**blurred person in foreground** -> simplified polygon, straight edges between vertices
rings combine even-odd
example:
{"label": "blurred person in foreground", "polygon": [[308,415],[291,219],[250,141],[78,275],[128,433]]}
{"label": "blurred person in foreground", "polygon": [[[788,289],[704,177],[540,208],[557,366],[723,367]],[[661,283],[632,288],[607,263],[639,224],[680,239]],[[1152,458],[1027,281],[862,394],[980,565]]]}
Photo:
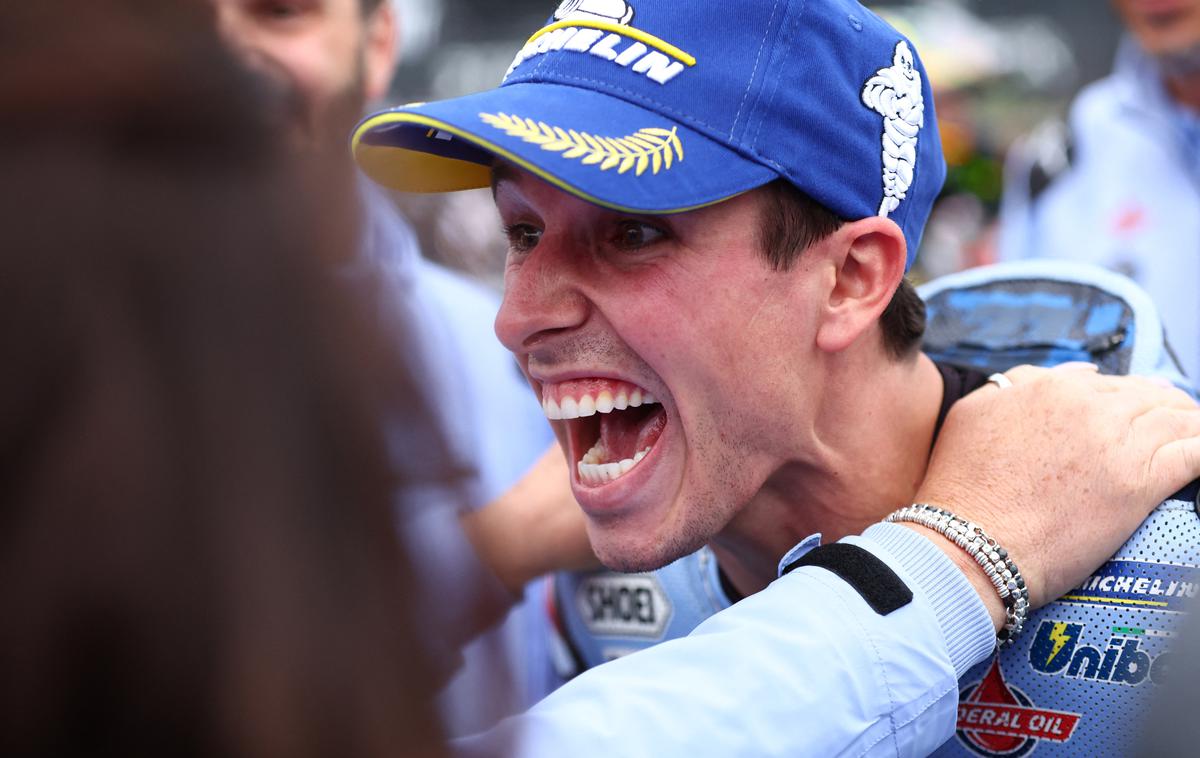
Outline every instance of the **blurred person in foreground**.
{"label": "blurred person in foreground", "polygon": [[[1024,558],[1006,542],[1027,527],[1008,509],[1022,497],[1045,500],[1040,476],[1024,495],[1000,497],[983,529],[997,532],[982,575],[997,583],[986,603],[1004,605],[1000,648],[958,631],[985,615],[975,592],[927,569],[936,548],[890,520],[914,521],[949,534],[975,533],[953,516],[964,496],[928,493],[928,477],[958,411],[997,384],[1035,387],[1048,372],[1018,364],[1094,360],[1105,373],[1146,372],[1183,385],[1149,298],[1132,283],[1093,266],[999,266],[925,289],[926,303],[906,279],[945,172],[929,78],[912,42],[854,1],[672,3],[661,0],[564,0],[517,53],[500,86],[473,95],[384,111],[361,123],[353,142],[359,165],[388,186],[424,191],[491,186],[510,244],[497,334],[517,356],[571,463],[571,484],[598,555],[614,572],[556,577],[556,609],[582,668],[638,675],[643,650],[704,627],[704,618],[756,593],[794,566],[817,563],[845,577],[872,566],[858,586],[865,598],[901,574],[946,616],[924,633],[947,641],[956,685],[929,659],[889,649],[881,661],[860,654],[871,638],[847,623],[812,647],[845,667],[859,687],[814,686],[801,716],[765,688],[728,686],[711,695],[756,710],[764,735],[788,730],[824,735],[816,755],[847,749],[832,737],[862,725],[858,713],[877,717],[854,746],[886,751],[892,740],[934,748],[955,730],[913,733],[912,702],[898,708],[881,670],[898,660],[936,681],[921,701],[958,728],[947,752],[1119,752],[1126,737],[1113,716],[1137,708],[1166,664],[1151,668],[1162,641],[1109,641],[1121,615],[1169,635],[1180,596],[1195,590],[1200,541],[1194,491],[1167,493],[1136,534],[1085,587],[1039,585],[1035,614],[1020,591]],[[1011,444],[1066,420],[1029,417],[999,422],[987,445]],[[620,697],[624,680],[610,672],[612,690],[601,706],[616,725],[635,718],[639,704]],[[1164,393],[1162,412],[1197,412],[1190,396]],[[1085,413],[1074,435],[1106,435],[1116,431]],[[1052,474],[1092,493],[1088,471],[1070,468]],[[589,704],[578,698],[578,729],[598,737],[605,726],[588,721]],[[749,666],[762,647],[731,650],[728,665]],[[1038,470],[1015,464],[998,477],[1010,483]],[[678,749],[679,732],[670,730],[658,750]],[[973,553],[961,540],[948,543],[953,558]],[[707,732],[694,749],[719,753]],[[1042,567],[1055,575],[1064,565],[1052,556]]]}
{"label": "blurred person in foreground", "polygon": [[[298,162],[280,147],[288,110],[277,89],[247,75],[217,38],[207,3],[107,0],[84,6],[53,0],[3,7],[0,23],[12,43],[0,48],[0,64],[25,74],[0,82],[0,201],[8,240],[0,261],[0,347],[9,362],[0,379],[0,494],[7,522],[0,558],[0,597],[8,620],[0,629],[0,755],[434,756],[443,752],[442,721],[432,695],[456,668],[460,645],[501,618],[531,578],[591,556],[577,512],[532,479],[459,525],[453,514],[472,497],[471,476],[447,447],[440,421],[418,387],[421,355],[404,349],[413,337],[404,318],[382,324],[355,280],[328,276],[329,255],[353,241],[356,226],[328,204],[327,162]],[[430,518],[459,546],[457,553],[428,545]],[[512,683],[501,679],[479,694],[512,706]],[[477,563],[465,533],[487,551],[488,569]],[[94,62],[80,78],[78,55]],[[562,468],[551,456],[538,469]]]}
{"label": "blurred person in foreground", "polygon": [[[111,0],[84,5],[46,0],[0,9],[0,27],[15,36],[0,52],[4,67],[28,74],[0,81],[0,200],[9,242],[0,258],[0,349],[10,362],[0,378],[0,490],[6,522],[0,557],[0,672],[0,753],[6,755],[389,756],[445,754],[430,697],[448,662],[437,651],[473,630],[437,626],[416,589],[413,560],[391,535],[389,511],[398,488],[406,510],[458,474],[418,393],[393,394],[416,381],[393,356],[394,342],[319,262],[352,230],[324,208],[321,178],[282,160],[258,90],[224,57],[194,4]],[[971,397],[949,421],[925,484],[932,494],[992,489],[1015,495],[1038,479],[1039,502],[1023,496],[1012,509],[1031,529],[1012,543],[1022,556],[1071,555],[1056,577],[1028,564],[1030,582],[1052,587],[1077,578],[1137,524],[1149,494],[1168,492],[1200,470],[1192,413],[1144,413],[1165,390],[1077,369],[1026,375],[1036,381]],[[811,692],[852,693],[843,667],[806,643],[818,628],[850,624],[859,595],[819,567],[804,565],[746,603],[714,617],[699,634],[642,654],[637,677],[617,667],[583,675],[523,722],[550,741],[552,751],[489,741],[486,754],[611,754],[653,750],[658,729],[675,730],[685,709],[718,750],[732,738],[746,753],[792,753],[835,735],[794,733],[762,743],[754,712],[714,697],[732,682],[752,680],[799,708]],[[465,517],[466,529],[510,588],[549,566],[524,566],[529,551],[516,548],[557,512],[528,514],[538,494],[527,490]],[[621,697],[648,707],[603,741],[576,730],[555,704],[612,691],[591,683],[608,675],[627,676]],[[920,647],[936,659],[946,655],[940,638],[926,633],[936,612],[921,597],[887,614],[862,619],[879,649]],[[983,443],[997,426],[1056,413],[1058,422],[1008,445]],[[412,436],[398,470],[380,431],[380,417],[396,414]],[[1069,480],[1049,475],[1046,464],[1092,471],[1102,502],[1082,501]],[[1062,421],[1091,418],[1119,434],[1094,439],[1065,433]],[[1099,508],[1109,517],[1070,533],[1050,527]],[[910,670],[888,669],[898,699],[914,698]],[[729,665],[732,652],[762,649],[750,666]],[[977,498],[963,497],[963,514],[986,514]],[[910,740],[887,751],[914,755],[924,743]],[[86,82],[79,78],[76,55],[92,61]],[[824,664],[814,682],[808,658]],[[936,712],[912,713],[925,726]]]}
{"label": "blurred person in foreground", "polygon": [[[0,753],[10,756],[384,756],[441,754],[442,737],[429,695],[439,674],[415,618],[422,611],[413,568],[400,554],[391,512],[395,482],[378,422],[390,384],[410,385],[356,310],[336,295],[317,259],[343,242],[347,227],[323,212],[309,174],[285,169],[276,145],[272,92],[245,78],[211,32],[210,9],[200,3],[127,0],[78,3],[47,0],[3,6],[0,60],[10,73],[0,84],[0,199],[7,239],[0,260],[0,344],[7,368],[0,374],[0,486],[5,526],[0,558]],[[404,422],[431,432],[426,446],[409,450],[404,478],[452,479],[455,473],[419,403],[407,402]]]}
{"label": "blurred person in foreground", "polygon": [[[404,348],[420,377],[416,389],[438,420],[438,427],[462,473],[454,499],[458,507],[477,507],[500,494],[517,480],[552,443],[512,358],[495,339],[490,328],[500,302],[496,294],[464,276],[423,258],[411,227],[380,188],[358,179],[344,141],[366,106],[386,96],[396,59],[399,23],[391,0],[212,0],[220,33],[245,61],[281,87],[287,108],[289,141],[298,159],[325,163],[327,212],[359,220],[353,237],[331,257],[376,300],[384,330],[405,324],[409,335]],[[481,638],[465,652],[467,664],[446,695],[446,711],[455,732],[472,732],[540,698],[551,685],[538,586],[530,586],[531,601],[499,631]],[[439,571],[452,568],[456,524],[431,521],[423,529],[430,553],[441,557]],[[489,697],[486,693],[519,674],[516,697],[506,700]]]}
{"label": "blurred person in foreground", "polygon": [[1120,45],[1113,74],[1083,89],[1071,107],[1068,132],[1044,128],[1014,147],[1007,163],[999,249],[1002,259],[1055,258],[1092,262],[1126,274],[1145,287],[1160,309],[1169,339],[1189,379],[1200,379],[1200,300],[1194,295],[1200,278],[1200,0],[1112,0],[1128,32]]}

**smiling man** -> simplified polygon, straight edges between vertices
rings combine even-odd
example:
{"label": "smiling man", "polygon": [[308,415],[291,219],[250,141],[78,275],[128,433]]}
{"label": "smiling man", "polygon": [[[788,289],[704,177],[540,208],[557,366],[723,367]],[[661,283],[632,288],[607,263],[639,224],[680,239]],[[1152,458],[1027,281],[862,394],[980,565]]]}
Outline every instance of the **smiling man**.
{"label": "smiling man", "polygon": [[[774,577],[778,557],[814,530],[835,538],[857,532],[879,517],[880,503],[901,503],[922,476],[942,392],[937,367],[916,350],[915,335],[886,332],[879,319],[904,268],[904,239],[895,224],[876,215],[842,226],[775,271],[761,245],[782,235],[763,231],[782,211],[798,228],[839,225],[783,184],[756,189],[709,207],[662,217],[640,217],[604,209],[557,190],[527,172],[497,170],[496,199],[511,240],[507,292],[496,327],[502,341],[519,355],[565,448],[576,467],[573,492],[590,518],[592,544],[605,564],[630,571],[656,568],[713,540],[726,571],[744,593],[759,589]],[[827,493],[837,509],[796,508],[796,492]],[[875,457],[877,469],[872,476],[839,477],[847,462]],[[864,434],[869,416],[885,416],[891,421]],[[903,328],[903,319],[887,318],[888,329]],[[881,459],[871,449],[899,451]]]}
{"label": "smiling man", "polygon": [[[1094,360],[1108,372],[1151,371],[1182,381],[1162,347],[1157,316],[1143,294],[1119,278],[1088,272],[1077,282],[1061,271],[991,273],[932,299],[929,339],[924,302],[904,279],[945,172],[928,82],[916,51],[904,37],[856,3],[843,0],[720,3],[564,3],[521,49],[500,88],[454,100],[408,106],[371,117],[354,134],[357,162],[376,180],[404,190],[439,191],[491,184],[510,246],[497,335],[518,358],[573,467],[572,490],[587,516],[591,542],[606,565],[627,572],[666,568],[651,575],[566,577],[557,595],[564,625],[585,667],[682,633],[739,597],[758,591],[824,541],[857,534],[912,499],[925,478],[935,438],[955,402],[988,382],[988,371],[1030,361]],[[1091,690],[1069,688],[1049,706],[1013,696],[1003,677],[1038,679],[1030,657],[1058,674],[1056,657],[1086,626],[1066,604],[1053,604],[1029,621],[1037,630],[964,680],[963,693],[991,710],[983,727],[964,722],[956,750],[1009,750],[992,733],[997,708],[1023,707],[1022,718],[1056,719],[1060,729],[1003,733],[1026,751],[1040,741],[1090,751],[1087,739],[1069,743]],[[1124,573],[1154,571],[1144,554],[1189,568],[1199,559],[1194,509],[1178,498],[1154,514],[1142,531],[1175,530],[1181,543],[1162,550],[1134,540]],[[956,314],[976,352],[955,362],[931,352]],[[1024,603],[1011,599],[1004,640],[1021,633]],[[1033,416],[999,434],[1035,436],[1048,419]],[[1019,595],[1020,582],[1002,567],[987,575]],[[1123,597],[1094,591],[1090,603],[1120,607]]]}
{"label": "smiling man", "polygon": [[[749,592],[771,580],[779,554],[819,526],[830,537],[855,532],[878,517],[879,503],[902,503],[922,474],[942,394],[939,371],[916,350],[920,332],[911,325],[922,306],[902,277],[944,173],[930,95],[909,44],[855,2],[776,11],[750,3],[739,8],[749,23],[717,34],[712,9],[635,4],[608,21],[573,3],[563,3],[549,23],[524,46],[502,88],[467,99],[384,113],[366,122],[356,136],[356,158],[370,175],[400,189],[445,189],[491,183],[512,245],[497,333],[521,361],[575,466],[574,492],[590,517],[592,540],[603,561],[628,569],[655,567],[698,548],[738,516],[737,535],[723,545],[729,574]],[[880,461],[874,476],[846,478],[846,462],[879,447],[906,452]],[[825,493],[837,509],[794,508],[797,491]],[[862,440],[860,419],[882,416],[893,419]],[[864,450],[832,450],[842,437]]]}

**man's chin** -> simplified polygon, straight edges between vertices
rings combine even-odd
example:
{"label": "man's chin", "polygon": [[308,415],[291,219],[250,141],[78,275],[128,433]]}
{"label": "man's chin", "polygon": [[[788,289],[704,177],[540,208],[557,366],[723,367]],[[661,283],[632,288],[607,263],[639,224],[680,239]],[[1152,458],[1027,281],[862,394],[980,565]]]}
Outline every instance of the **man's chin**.
{"label": "man's chin", "polygon": [[701,548],[708,540],[701,535],[688,540],[681,535],[640,533],[634,534],[626,533],[622,530],[599,527],[593,524],[589,528],[589,536],[594,552],[602,564],[611,570],[624,573],[631,573],[657,570]]}

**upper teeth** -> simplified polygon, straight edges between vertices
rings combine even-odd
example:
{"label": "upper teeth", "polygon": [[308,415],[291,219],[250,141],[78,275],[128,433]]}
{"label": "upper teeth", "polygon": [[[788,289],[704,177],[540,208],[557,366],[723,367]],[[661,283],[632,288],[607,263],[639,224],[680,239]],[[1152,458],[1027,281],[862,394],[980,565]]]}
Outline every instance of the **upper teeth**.
{"label": "upper teeth", "polygon": [[543,408],[547,417],[552,420],[561,420],[592,416],[598,412],[604,414],[617,410],[623,410],[629,407],[638,407],[645,404],[653,404],[658,402],[656,398],[648,392],[636,387],[631,390],[619,389],[615,396],[608,390],[601,391],[595,395],[586,394],[578,398],[564,396],[560,403],[549,397],[543,398]]}

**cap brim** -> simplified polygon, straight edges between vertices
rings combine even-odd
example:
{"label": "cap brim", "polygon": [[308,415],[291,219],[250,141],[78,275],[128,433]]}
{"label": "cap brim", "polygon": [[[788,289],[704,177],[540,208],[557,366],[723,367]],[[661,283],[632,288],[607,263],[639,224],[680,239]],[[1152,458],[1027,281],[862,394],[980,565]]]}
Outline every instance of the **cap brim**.
{"label": "cap brim", "polygon": [[617,210],[647,213],[675,213],[710,205],[771,181],[778,174],[679,122],[610,95],[584,89],[550,83],[518,83],[460,98],[401,107],[367,117],[354,131],[352,146],[355,160],[367,175],[384,186],[412,192],[440,192],[489,186],[495,157],[502,158],[585,200]]}

